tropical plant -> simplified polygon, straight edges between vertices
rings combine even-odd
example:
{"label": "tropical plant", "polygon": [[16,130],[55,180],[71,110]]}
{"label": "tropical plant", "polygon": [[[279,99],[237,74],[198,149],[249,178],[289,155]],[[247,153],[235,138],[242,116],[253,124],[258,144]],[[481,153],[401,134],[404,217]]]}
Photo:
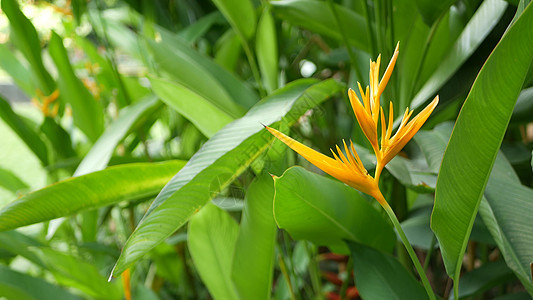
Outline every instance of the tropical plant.
{"label": "tropical plant", "polygon": [[[533,130],[533,8],[528,1],[479,0],[435,1],[232,0],[166,1],[31,1],[1,0],[0,31],[1,76],[9,80],[9,93],[0,98],[0,296],[9,299],[323,299],[403,299],[470,298],[529,299],[533,294],[533,222]],[[16,86],[20,95],[10,92]]]}

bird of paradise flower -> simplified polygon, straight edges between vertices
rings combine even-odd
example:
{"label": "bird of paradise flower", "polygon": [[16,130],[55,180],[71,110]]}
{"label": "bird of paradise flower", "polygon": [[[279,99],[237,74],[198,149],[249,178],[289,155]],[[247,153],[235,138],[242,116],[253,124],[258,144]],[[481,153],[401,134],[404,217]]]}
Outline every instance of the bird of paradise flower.
{"label": "bird of paradise flower", "polygon": [[[409,121],[413,112],[406,109],[401,122],[395,134],[392,135],[394,114],[392,101],[389,105],[388,123],[385,117],[384,110],[380,103],[380,98],[389,80],[395,65],[399,52],[399,42],[381,80],[379,80],[379,72],[381,60],[380,54],[376,61],[370,61],[369,84],[364,91],[358,81],[358,87],[362,100],[361,101],[354,90],[349,89],[348,93],[351,105],[357,120],[364,134],[372,146],[376,157],[376,166],[374,176],[369,174],[357,153],[352,141],[348,145],[343,139],[345,154],[341,151],[340,147],[336,146],[337,153],[332,149],[333,158],[327,156],[308,147],[273,128],[264,126],[270,133],[324,172],[352,187],[375,198],[385,210],[399,234],[422,280],[430,299],[435,299],[434,293],[413,249],[407,239],[394,213],[381,192],[378,185],[381,172],[387,163],[391,161],[413,137],[423,125],[435,108],[439,100],[438,96],[414,118]],[[378,122],[381,130],[380,140],[378,140]]]}

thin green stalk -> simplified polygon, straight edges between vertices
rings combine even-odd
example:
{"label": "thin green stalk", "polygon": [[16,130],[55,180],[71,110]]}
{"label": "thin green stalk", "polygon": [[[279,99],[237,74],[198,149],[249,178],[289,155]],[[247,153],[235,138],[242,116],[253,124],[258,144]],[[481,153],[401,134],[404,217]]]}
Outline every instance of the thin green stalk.
{"label": "thin green stalk", "polygon": [[434,249],[436,243],[436,239],[435,235],[433,235],[430,243],[430,247],[428,250],[428,251],[424,264],[424,270],[428,270],[427,269],[429,265],[430,259]]}
{"label": "thin green stalk", "polygon": [[363,0],[365,12],[366,21],[367,25],[367,30],[370,40],[371,51],[371,55],[372,57],[376,55],[377,55],[376,49],[377,47],[375,37],[372,31],[372,26],[370,12],[370,8],[369,8],[367,0]]}
{"label": "thin green stalk", "polygon": [[347,50],[350,60],[351,63],[355,71],[358,78],[358,80],[362,81],[363,80],[363,76],[361,70],[360,70],[355,56],[352,50],[346,33],[343,27],[340,22],[337,11],[334,5],[333,0],[327,0],[328,4],[333,15],[336,23],[336,25],[341,34],[342,38]]}
{"label": "thin green stalk", "polygon": [[283,258],[281,255],[279,255],[278,260],[280,268],[280,270],[284,277],[287,283],[291,298],[291,300],[296,300],[296,297],[293,288],[291,279],[287,269],[287,267]]}
{"label": "thin green stalk", "polygon": [[346,294],[348,287],[350,283],[351,274],[353,270],[353,266],[354,266],[352,257],[350,256],[347,263],[346,268],[346,278],[343,282],[341,287],[340,292],[341,299],[347,299]]}
{"label": "thin green stalk", "polygon": [[261,79],[257,64],[254,56],[245,37],[238,33],[238,35],[241,41],[241,44],[243,48],[249,64],[252,72],[252,74],[258,86],[258,88],[261,98],[265,97],[266,95]]}
{"label": "thin green stalk", "polygon": [[[383,205],[383,207],[393,224],[399,235],[419,275],[423,285],[430,299],[431,300],[436,300],[436,297],[433,291],[429,281],[420,262],[406,236],[396,216],[391,207],[387,205]],[[381,199],[378,199],[378,202],[383,203],[387,203],[383,195],[379,194]]]}
{"label": "thin green stalk", "polygon": [[321,279],[317,258],[317,247],[307,242],[306,241],[305,247],[306,245],[306,251],[309,257],[309,263],[308,268],[309,274],[314,292],[316,294],[320,294],[321,290],[321,282],[320,277]]}

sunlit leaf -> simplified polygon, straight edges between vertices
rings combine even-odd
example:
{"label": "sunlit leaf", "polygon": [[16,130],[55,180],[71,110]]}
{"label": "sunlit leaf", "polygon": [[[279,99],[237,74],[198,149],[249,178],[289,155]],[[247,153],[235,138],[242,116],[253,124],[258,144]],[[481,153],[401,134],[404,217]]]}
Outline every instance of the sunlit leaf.
{"label": "sunlit leaf", "polygon": [[235,243],[240,229],[234,219],[224,211],[212,204],[207,204],[196,214],[191,219],[188,229],[188,246],[196,268],[202,279],[215,299],[238,299],[231,277],[231,268],[235,247]]}
{"label": "sunlit leaf", "polygon": [[295,122],[303,113],[319,104],[341,90],[342,86],[333,80],[328,80],[318,83],[314,80],[301,80],[292,83],[274,93],[257,104],[243,117],[229,124],[213,136],[191,159],[188,163],[167,185],[158,196],[136,229],[127,242],[113,272],[114,277],[118,275],[180,227],[199,209],[239,175],[267,148],[273,137],[263,127],[261,123],[269,125],[282,119],[289,124]]}
{"label": "sunlit leaf", "polygon": [[92,209],[124,201],[130,201],[155,196],[177,171],[184,166],[185,161],[170,161],[162,163],[141,163],[116,166],[100,171],[77,177],[67,179],[26,195],[2,208],[0,212],[0,232],[40,222],[71,215],[80,211]]}
{"label": "sunlit leaf", "polygon": [[[254,180],[249,186],[246,193],[245,205],[241,219],[240,229],[236,242],[231,273],[231,277],[236,287],[237,292],[241,299],[269,299],[271,294],[271,289],[274,270],[274,264],[275,244],[277,231],[273,215],[274,183],[269,173],[262,173],[259,177]],[[249,270],[255,270],[250,273]]]}

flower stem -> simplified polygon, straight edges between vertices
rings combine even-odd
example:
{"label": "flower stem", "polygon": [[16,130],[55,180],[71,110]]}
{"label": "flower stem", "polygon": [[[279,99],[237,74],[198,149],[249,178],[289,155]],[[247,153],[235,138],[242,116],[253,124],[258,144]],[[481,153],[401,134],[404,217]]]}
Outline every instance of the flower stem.
{"label": "flower stem", "polygon": [[[393,224],[397,231],[417,271],[421,279],[423,285],[428,295],[431,300],[435,300],[436,297],[432,289],[428,279],[420,262],[406,236],[395,214],[390,206],[386,205],[382,205]],[[387,203],[385,199],[381,193],[380,195],[379,195],[381,199],[375,199],[379,202],[384,201],[382,202]]]}

